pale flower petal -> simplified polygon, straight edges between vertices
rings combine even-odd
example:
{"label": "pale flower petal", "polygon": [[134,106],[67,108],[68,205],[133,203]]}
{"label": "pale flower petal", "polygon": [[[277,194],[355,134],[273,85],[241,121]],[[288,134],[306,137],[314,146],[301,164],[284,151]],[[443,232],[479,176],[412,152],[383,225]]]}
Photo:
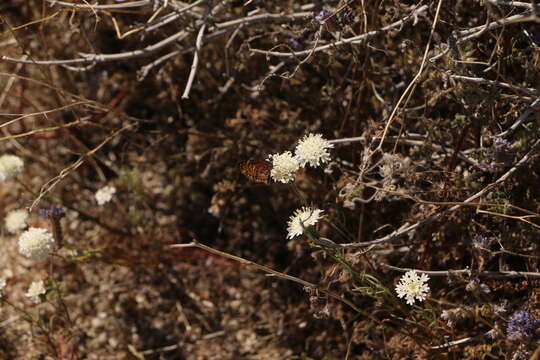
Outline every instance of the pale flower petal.
{"label": "pale flower petal", "polygon": [[327,149],[333,148],[334,145],[322,138],[322,134],[311,134],[304,136],[297,146],[295,152],[296,157],[302,167],[308,165],[315,167],[330,161],[330,155]]}
{"label": "pale flower petal", "polygon": [[19,236],[19,252],[23,255],[33,260],[43,260],[53,251],[54,245],[54,239],[48,230],[43,228],[36,228],[32,227]]}
{"label": "pale flower petal", "polygon": [[21,230],[27,227],[26,221],[28,217],[28,212],[23,209],[17,209],[19,210],[14,210],[8,213],[5,218],[5,224],[6,230],[10,233],[15,233],[20,230]]}
{"label": "pale flower petal", "polygon": [[426,297],[430,290],[427,284],[429,278],[427,274],[423,273],[419,276],[417,272],[413,270],[406,272],[401,278],[400,281],[396,286],[396,291],[399,298],[405,297],[407,304],[413,305],[416,300],[420,302],[426,299]]}
{"label": "pale flower petal", "polygon": [[108,202],[112,199],[112,197],[116,192],[116,188],[113,186],[105,186],[97,191],[95,194],[96,202],[97,200],[98,205],[102,205]]}
{"label": "pale flower petal", "polygon": [[47,294],[46,293],[46,289],[42,280],[38,281],[36,281],[31,284],[26,294],[25,295],[30,298],[33,302],[37,304],[41,302],[41,295]]}
{"label": "pale flower petal", "polygon": [[269,158],[272,162],[271,176],[274,181],[278,181],[283,183],[287,183],[294,180],[295,175],[299,168],[299,163],[297,159],[288,151],[281,154],[274,154],[269,156]]}
{"label": "pale flower petal", "polygon": [[302,235],[306,227],[315,225],[321,217],[322,210],[318,209],[314,209],[306,207],[301,208],[303,209],[297,209],[294,214],[290,218],[288,225],[288,233],[287,238],[291,239],[297,236]]}
{"label": "pale flower petal", "polygon": [[4,155],[0,157],[0,183],[11,179],[15,177],[22,171],[24,164],[23,160],[19,157],[14,155]]}

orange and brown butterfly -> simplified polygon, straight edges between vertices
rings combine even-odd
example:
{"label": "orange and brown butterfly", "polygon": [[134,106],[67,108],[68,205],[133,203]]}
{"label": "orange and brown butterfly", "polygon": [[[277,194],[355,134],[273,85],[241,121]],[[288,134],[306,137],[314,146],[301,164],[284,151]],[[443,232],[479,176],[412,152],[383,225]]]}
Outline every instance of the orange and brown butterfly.
{"label": "orange and brown butterfly", "polygon": [[272,163],[268,161],[264,160],[247,160],[240,163],[239,168],[241,173],[248,179],[253,182],[268,183],[271,171]]}

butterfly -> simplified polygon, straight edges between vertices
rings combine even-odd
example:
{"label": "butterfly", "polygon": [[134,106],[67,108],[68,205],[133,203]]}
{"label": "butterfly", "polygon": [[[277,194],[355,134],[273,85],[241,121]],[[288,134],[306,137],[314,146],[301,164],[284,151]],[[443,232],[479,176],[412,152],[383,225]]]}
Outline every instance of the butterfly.
{"label": "butterfly", "polygon": [[239,167],[240,171],[245,177],[254,182],[267,183],[269,179],[271,170],[272,163],[268,161],[262,160],[247,160],[240,163]]}

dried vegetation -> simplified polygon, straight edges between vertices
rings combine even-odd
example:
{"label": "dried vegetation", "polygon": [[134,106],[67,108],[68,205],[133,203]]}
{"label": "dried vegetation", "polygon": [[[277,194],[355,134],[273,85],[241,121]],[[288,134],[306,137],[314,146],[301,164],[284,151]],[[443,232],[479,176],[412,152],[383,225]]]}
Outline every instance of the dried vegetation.
{"label": "dried vegetation", "polygon": [[[32,262],[17,254],[17,237],[3,231],[0,273],[8,282],[5,289],[3,305],[0,359],[177,359],[497,359],[538,357],[538,334],[517,341],[508,334],[509,318],[519,310],[538,320],[540,176],[538,101],[540,28],[529,3],[509,1],[402,1],[360,0],[346,1],[170,0],[114,1],[3,0],[0,5],[0,152],[23,157],[26,166],[17,181],[4,182],[0,188],[0,215],[24,206],[31,210],[31,226],[50,226],[36,210],[60,204],[68,214],[62,221],[65,244],[49,262]],[[335,143],[327,169],[303,169],[293,185],[251,183],[239,175],[238,163],[290,150],[305,133],[320,133]],[[317,226],[320,234],[334,243],[306,237],[287,240],[287,220],[294,210],[309,203],[324,210],[325,220]],[[403,270],[411,268],[430,272],[430,294],[427,300],[412,307],[395,297],[394,287]],[[278,276],[264,276],[265,269],[198,247],[170,248],[195,241],[309,282],[313,287]],[[23,293],[39,277],[58,287],[39,305],[30,304]],[[98,207],[93,194],[107,184],[118,188],[111,202]],[[495,311],[505,301],[505,312]]]}

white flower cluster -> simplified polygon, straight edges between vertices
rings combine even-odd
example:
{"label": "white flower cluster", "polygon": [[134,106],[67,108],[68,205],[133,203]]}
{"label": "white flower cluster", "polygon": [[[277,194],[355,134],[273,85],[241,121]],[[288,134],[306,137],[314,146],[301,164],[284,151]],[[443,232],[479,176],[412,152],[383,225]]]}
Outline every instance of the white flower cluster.
{"label": "white flower cluster", "polygon": [[11,179],[17,176],[22,170],[24,163],[22,159],[17,156],[13,155],[2,155],[0,158],[0,183]]}
{"label": "white flower cluster", "polygon": [[275,180],[283,183],[287,183],[294,180],[295,174],[299,168],[299,163],[297,159],[292,155],[290,151],[286,151],[285,153],[279,154],[270,155],[268,159],[272,161],[272,167],[270,176]]}
{"label": "white flower cluster", "polygon": [[30,298],[33,302],[37,304],[41,302],[41,295],[47,294],[46,293],[46,288],[45,288],[43,280],[39,280],[41,281],[36,281],[32,282],[26,294],[26,296]]}
{"label": "white flower cluster", "polygon": [[8,213],[5,218],[5,227],[8,232],[13,234],[20,230],[26,228],[26,221],[28,217],[28,212],[23,209],[17,209],[19,210],[14,210]]}
{"label": "white flower cluster", "polygon": [[95,193],[95,197],[98,204],[98,205],[102,205],[108,202],[112,199],[112,197],[116,192],[116,188],[113,186],[105,186],[100,189]]}
{"label": "white flower cluster", "polygon": [[323,210],[310,208],[308,207],[304,207],[301,209],[297,209],[291,217],[288,223],[288,233],[287,238],[291,239],[295,237],[303,234],[305,228],[315,225],[321,217]]}
{"label": "white flower cluster", "polygon": [[281,154],[275,154],[268,156],[272,163],[271,178],[278,182],[287,183],[293,181],[296,173],[300,167],[304,167],[308,165],[316,167],[329,161],[330,157],[328,149],[333,148],[333,144],[322,138],[322,134],[309,134],[302,138],[296,147],[294,156],[288,151]]}
{"label": "white flower cluster", "polygon": [[33,260],[43,260],[53,251],[54,245],[54,239],[48,230],[43,228],[37,228],[31,227],[20,236],[18,246],[19,244],[19,252],[23,255]]}
{"label": "white flower cluster", "polygon": [[428,275],[424,273],[419,276],[417,272],[412,270],[405,273],[401,278],[399,282],[396,286],[396,291],[399,298],[405,297],[407,304],[413,305],[416,300],[420,302],[426,299],[426,297],[430,290],[427,282],[429,279]]}
{"label": "white flower cluster", "polygon": [[333,148],[333,144],[322,138],[322,134],[308,134],[302,139],[297,146],[295,151],[296,157],[302,167],[309,165],[313,167],[317,167],[321,164],[327,163],[330,159],[330,155],[328,151],[329,148]]}

